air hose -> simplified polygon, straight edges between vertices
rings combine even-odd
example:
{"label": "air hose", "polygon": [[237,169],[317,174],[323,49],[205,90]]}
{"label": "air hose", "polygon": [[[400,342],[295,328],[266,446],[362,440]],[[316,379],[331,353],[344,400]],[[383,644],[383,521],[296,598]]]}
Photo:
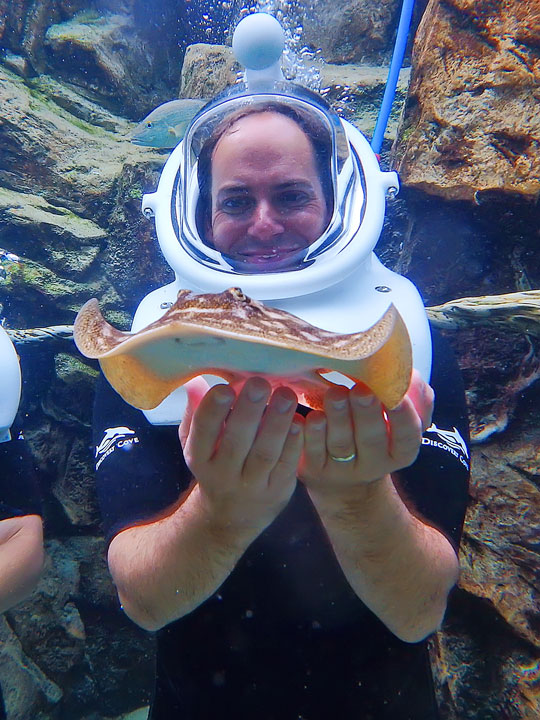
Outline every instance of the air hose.
{"label": "air hose", "polygon": [[414,0],[404,0],[402,7],[393,53],[381,106],[377,120],[371,143],[371,148],[375,153],[379,153],[381,148],[388,121],[395,95],[400,70],[402,65],[408,38],[414,4]]}

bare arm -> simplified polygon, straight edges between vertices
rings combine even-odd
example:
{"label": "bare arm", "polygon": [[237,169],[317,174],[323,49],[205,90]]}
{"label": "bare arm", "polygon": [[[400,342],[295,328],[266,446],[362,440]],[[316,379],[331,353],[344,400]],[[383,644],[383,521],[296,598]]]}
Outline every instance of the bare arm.
{"label": "bare arm", "polygon": [[124,530],[113,539],[109,547],[108,562],[124,610],[137,624],[148,630],[155,630],[191,612],[215,592],[226,579],[258,532],[244,532],[233,526],[222,525],[213,515],[205,500],[199,485],[195,484],[190,493],[171,514],[158,521]]}
{"label": "bare arm", "polygon": [[[352,588],[363,601],[395,635],[407,642],[419,641],[439,627],[445,612],[448,593],[458,579],[458,561],[450,542],[440,532],[420,521],[402,502],[390,474],[412,463],[419,449],[422,429],[429,425],[433,400],[432,390],[415,374],[406,398],[396,410],[388,412],[388,422],[384,419],[380,405],[374,398],[363,396],[360,390],[330,390],[325,399],[325,413],[311,413],[306,422],[306,450],[300,474],[325,527],[337,558]],[[330,456],[347,457],[354,452],[357,456],[349,462],[337,462]]]}
{"label": "bare arm", "polygon": [[0,521],[0,612],[4,612],[24,599],[31,593],[38,581],[42,571],[44,559],[42,521],[40,516],[36,515],[19,516]]}
{"label": "bare arm", "polygon": [[270,385],[261,379],[254,379],[247,382],[237,399],[230,387],[218,386],[209,391],[195,411],[181,426],[181,437],[187,463],[196,479],[191,489],[169,515],[154,522],[122,531],[112,541],[109,550],[109,566],[125,611],[133,620],[146,629],[155,630],[190,612],[219,588],[252,541],[268,526],[287,503],[296,485],[296,470],[302,447],[301,426],[293,421],[297,398],[289,389],[277,389],[270,400]]}
{"label": "bare arm", "polygon": [[351,586],[361,599],[397,637],[407,642],[417,642],[439,628],[444,616],[448,593],[458,578],[458,561],[452,546],[443,535],[411,514],[400,498],[390,476],[386,476],[334,502],[312,493],[312,498],[328,534],[339,562]]}

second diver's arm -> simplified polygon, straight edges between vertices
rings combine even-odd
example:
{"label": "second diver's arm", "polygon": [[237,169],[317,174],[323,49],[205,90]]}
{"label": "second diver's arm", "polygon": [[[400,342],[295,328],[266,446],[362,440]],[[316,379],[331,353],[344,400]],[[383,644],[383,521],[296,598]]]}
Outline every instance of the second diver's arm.
{"label": "second diver's arm", "polygon": [[18,517],[12,517],[0,521],[0,612],[4,612],[24,599],[32,592],[40,577],[43,568],[44,558],[42,520],[39,515],[27,515]]}

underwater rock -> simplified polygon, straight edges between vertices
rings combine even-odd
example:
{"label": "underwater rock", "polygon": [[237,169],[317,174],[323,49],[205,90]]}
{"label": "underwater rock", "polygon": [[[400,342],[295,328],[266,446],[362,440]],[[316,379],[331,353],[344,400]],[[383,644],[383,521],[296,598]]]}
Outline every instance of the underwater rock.
{"label": "underwater rock", "polygon": [[0,186],[0,221],[27,226],[35,225],[39,227],[43,225],[50,226],[57,235],[69,235],[79,243],[89,239],[95,240],[104,238],[107,234],[104,230],[91,221],[76,215],[60,205],[53,205],[40,196],[28,193],[20,193]]}
{"label": "underwater rock", "polygon": [[185,11],[181,4],[155,0],[150,4],[141,0],[66,0],[0,0],[0,46],[21,57],[30,65],[29,70],[63,79],[78,87],[90,98],[118,112],[126,110],[134,120],[143,116],[148,110],[173,96],[178,83],[182,54],[186,42]]}
{"label": "underwater rock", "polygon": [[460,553],[461,575],[458,591],[452,596],[445,624],[432,645],[432,659],[444,718],[450,720],[515,718],[534,719],[540,716],[540,697],[538,693],[540,636],[537,620],[540,579],[538,568],[538,540],[540,533],[540,435],[536,420],[532,417],[521,424],[519,431],[486,446],[473,450],[471,496]]}
{"label": "underwater rock", "polygon": [[187,46],[182,67],[179,91],[180,97],[197,98],[211,98],[236,82],[240,66],[234,58],[231,47],[202,43]]}
{"label": "underwater rock", "polygon": [[538,544],[540,536],[540,434],[537,428],[523,431],[517,436],[502,437],[497,444],[486,446],[474,452],[472,462],[474,469],[470,491],[471,496],[461,550],[461,576],[459,586],[470,594],[487,600],[518,636],[540,650],[540,632],[534,617],[538,610],[538,594],[540,590],[540,578],[538,566]]}
{"label": "underwater rock", "polygon": [[127,136],[132,127],[132,123],[125,119],[108,111],[98,103],[81,94],[81,89],[61,81],[49,75],[40,75],[28,81],[28,86],[53,102],[76,118],[78,118],[91,125],[101,127],[110,132],[116,133],[122,136]]}
{"label": "underwater rock", "polygon": [[446,333],[458,357],[461,370],[465,382],[471,434],[471,441],[476,444],[485,442],[493,435],[511,429],[518,414],[518,404],[525,398],[529,397],[540,377],[540,351],[538,341],[527,336],[479,327],[474,329],[466,329]]}
{"label": "underwater rock", "polygon": [[113,110],[139,114],[142,98],[147,105],[158,106],[165,98],[163,85],[153,67],[153,54],[146,49],[146,44],[138,34],[133,15],[126,13],[101,13],[86,9],[67,21],[48,27],[45,37],[45,47],[50,50],[58,74],[86,88]]}
{"label": "underwater rock", "polygon": [[55,705],[61,700],[63,694],[61,688],[49,679],[25,652],[18,637],[11,627],[5,616],[0,616],[0,684],[9,720],[27,720],[31,717],[39,717],[39,712]]}
{"label": "underwater rock", "polygon": [[46,543],[46,556],[44,572],[36,590],[28,600],[8,611],[7,616],[9,623],[25,648],[25,651],[32,660],[48,677],[58,684],[63,675],[68,672],[81,661],[84,655],[84,644],[81,638],[76,639],[67,631],[64,619],[64,606],[77,597],[80,580],[79,564],[63,543],[57,540],[51,540]]}
{"label": "underwater rock", "polygon": [[135,307],[151,286],[155,288],[173,280],[173,274],[163,258],[156,240],[153,221],[144,217],[141,211],[141,202],[143,193],[156,187],[159,178],[156,169],[163,165],[165,158],[159,155],[151,148],[135,148],[142,158],[135,156],[125,162],[115,186],[115,191],[108,199],[110,210],[106,220],[108,228],[108,238],[101,256],[103,272],[107,279],[122,298],[122,303],[116,309],[124,314],[121,326],[126,327],[125,311]]}
{"label": "underwater rock", "polygon": [[296,6],[298,15],[295,19],[297,25],[303,26],[302,43],[319,50],[326,61],[337,63],[362,62],[383,62],[391,56],[393,36],[399,15],[401,4],[398,0],[343,0],[337,4],[325,0],[315,0],[302,6]]}
{"label": "underwater rock", "polygon": [[105,279],[101,278],[81,283],[59,275],[42,264],[19,256],[16,261],[2,262],[3,273],[0,277],[0,299],[7,311],[18,315],[24,308],[33,307],[33,314],[36,319],[41,317],[45,325],[48,318],[53,317],[61,321],[66,321],[78,310],[89,294],[97,293],[103,298],[102,302],[109,308],[118,306],[120,297]]}
{"label": "underwater rock", "polygon": [[[138,629],[120,613],[115,591],[106,566],[104,541],[100,538],[89,536],[47,541],[47,558],[44,574],[36,590],[29,599],[8,612],[6,627],[0,623],[0,638],[9,638],[10,646],[24,647],[23,655],[8,651],[9,666],[0,650],[0,668],[9,667],[11,675],[0,674],[2,684],[10,678],[15,680],[14,686],[9,688],[20,708],[20,714],[12,717],[22,720],[35,717],[91,717],[109,717],[119,714],[119,707],[138,707],[147,699],[152,679],[153,639]],[[51,714],[39,715],[37,710]]]}
{"label": "underwater rock", "polygon": [[72,527],[99,527],[100,518],[94,483],[94,468],[91,455],[88,451],[88,442],[75,436],[67,458],[64,472],[58,475],[51,487],[52,494],[58,500]]}
{"label": "underwater rock", "polygon": [[43,40],[48,25],[52,22],[56,22],[61,18],[62,12],[59,6],[61,1],[51,0],[44,2],[37,2],[33,0],[0,0],[0,44],[14,53],[27,58],[38,71],[42,70],[44,63]]}
{"label": "underwater rock", "polygon": [[[109,207],[108,200],[128,158],[135,162],[148,163],[152,160],[151,154],[134,146],[126,139],[90,124],[72,115],[45,95],[27,86],[20,78],[0,65],[0,102],[3,108],[0,123],[2,142],[0,149],[0,184],[12,190],[41,195],[51,203],[61,199],[61,204],[77,214],[95,219],[97,206]],[[161,162],[159,157],[153,161]]]}
{"label": "underwater rock", "polygon": [[515,636],[511,629],[486,601],[474,597],[457,589],[451,596],[443,631],[438,633],[429,640],[431,663],[433,670],[434,682],[441,720],[537,720],[540,715],[538,688],[540,677],[538,650]]}
{"label": "underwater rock", "polygon": [[[124,135],[116,135],[72,115],[34,87],[30,87],[17,76],[0,66],[0,99],[3,109],[0,125],[2,140],[0,147],[0,185],[5,211],[0,210],[0,240],[6,251],[33,259],[50,268],[56,275],[68,274],[71,281],[82,274],[89,284],[85,295],[81,286],[83,301],[93,294],[90,285],[95,284],[118,299],[117,289],[130,306],[147,291],[148,283],[163,283],[169,276],[153,237],[153,227],[140,213],[140,202],[143,192],[156,184],[156,171],[163,165],[163,157],[151,149],[134,147]],[[60,315],[37,319],[37,324],[54,324],[61,320]],[[21,298],[14,298],[19,307]]]}
{"label": "underwater rock", "polygon": [[5,51],[1,60],[9,69],[24,78],[28,78],[33,74],[33,70],[28,60],[25,58],[8,51]]}
{"label": "underwater rock", "polygon": [[55,364],[55,372],[57,377],[73,389],[77,387],[80,393],[81,386],[85,384],[88,397],[88,399],[92,399],[93,387],[95,381],[99,375],[99,371],[82,362],[80,358],[66,353],[57,353],[54,358]]}
{"label": "underwater rock", "polygon": [[540,119],[537,90],[540,79],[540,66],[537,49],[540,43],[540,7],[537,0],[511,0],[503,3],[463,0],[432,0],[423,16],[414,44],[411,86],[396,152],[397,168],[403,184],[447,198],[483,201],[484,197],[518,196],[534,201],[540,196]]}
{"label": "underwater rock", "polygon": [[41,256],[54,270],[75,275],[86,272],[95,260],[102,247],[101,243],[106,237],[106,231],[90,220],[81,217],[62,206],[52,205],[40,196],[28,193],[21,193],[0,187],[0,244],[10,243],[10,251],[34,251],[37,257]]}
{"label": "underwater rock", "polygon": [[[351,122],[369,138],[373,133],[379,113],[388,74],[387,68],[377,66],[356,64],[340,65],[318,61],[314,64],[320,72],[321,93],[337,112]],[[405,68],[400,71],[392,110],[385,133],[385,139],[391,141],[396,139],[402,108],[405,102],[411,73],[410,68]]]}

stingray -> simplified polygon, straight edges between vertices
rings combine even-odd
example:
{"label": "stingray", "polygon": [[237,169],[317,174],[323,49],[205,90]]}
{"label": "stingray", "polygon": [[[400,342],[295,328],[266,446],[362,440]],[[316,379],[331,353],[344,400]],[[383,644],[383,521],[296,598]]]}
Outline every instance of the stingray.
{"label": "stingray", "polygon": [[[238,287],[218,294],[198,294],[181,289],[174,305],[159,319],[135,333],[118,331],[103,318],[96,299],[89,300],[78,313],[74,327],[74,340],[81,353],[89,358],[98,359],[105,376],[116,391],[132,406],[145,410],[153,409],[174,390],[198,375],[217,375],[237,388],[250,376],[264,376],[273,387],[285,385],[293,389],[303,404],[316,409],[322,408],[322,397],[331,384],[363,383],[388,409],[397,406],[408,389],[412,368],[411,346],[405,323],[392,304],[378,322],[366,331],[349,334],[338,334],[318,328],[285,311],[269,307],[244,295]],[[353,382],[344,383],[342,375]]]}

